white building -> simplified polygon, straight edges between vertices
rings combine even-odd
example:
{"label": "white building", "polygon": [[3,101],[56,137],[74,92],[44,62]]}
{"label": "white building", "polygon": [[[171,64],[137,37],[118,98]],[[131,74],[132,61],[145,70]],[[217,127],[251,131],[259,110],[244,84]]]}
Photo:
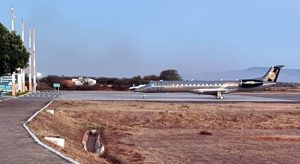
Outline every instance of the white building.
{"label": "white building", "polygon": [[85,85],[93,86],[96,85],[96,80],[90,78],[86,78],[80,77],[77,79],[72,79],[72,82],[74,82],[76,86],[80,86]]}

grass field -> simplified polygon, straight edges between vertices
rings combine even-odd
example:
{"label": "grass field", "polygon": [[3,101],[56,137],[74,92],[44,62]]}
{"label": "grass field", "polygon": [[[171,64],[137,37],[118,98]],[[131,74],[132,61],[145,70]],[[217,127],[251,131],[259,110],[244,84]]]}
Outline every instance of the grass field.
{"label": "grass field", "polygon": [[[45,112],[40,113],[29,125],[36,135],[44,142],[82,163],[273,163],[300,163],[300,104],[262,103],[226,103],[222,104],[206,103],[167,103],[112,101],[56,101],[47,108],[55,110],[55,116]],[[101,158],[83,150],[82,139],[84,132],[91,129],[96,129],[101,131],[106,150],[105,155]],[[43,136],[60,136],[66,139],[66,147],[61,149],[43,140]]]}

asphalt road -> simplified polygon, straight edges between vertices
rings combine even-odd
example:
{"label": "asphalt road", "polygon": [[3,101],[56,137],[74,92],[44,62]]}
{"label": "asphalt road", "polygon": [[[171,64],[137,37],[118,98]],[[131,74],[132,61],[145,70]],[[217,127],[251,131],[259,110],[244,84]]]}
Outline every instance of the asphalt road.
{"label": "asphalt road", "polygon": [[[262,94],[258,93],[248,94],[250,93],[244,94],[228,94],[224,95],[224,100],[217,100],[214,96],[206,95],[201,95],[189,93],[146,93],[148,94],[129,92],[123,92],[101,91],[64,91],[62,95],[56,99],[67,100],[114,100],[149,101],[161,101],[194,102],[288,102],[300,102],[300,94],[268,94],[266,93]],[[142,99],[144,95],[146,95],[146,99]]]}
{"label": "asphalt road", "polygon": [[8,98],[9,97],[4,97],[0,95],[0,102]]}
{"label": "asphalt road", "polygon": [[46,105],[51,99],[47,98],[41,98],[37,99],[31,98],[32,99],[21,98],[16,99],[11,99],[0,102],[0,151],[0,163],[7,164],[12,163],[16,164],[33,163],[54,164],[67,163],[67,162],[51,152],[47,150],[36,144],[27,132],[22,125],[27,119],[37,111]]}

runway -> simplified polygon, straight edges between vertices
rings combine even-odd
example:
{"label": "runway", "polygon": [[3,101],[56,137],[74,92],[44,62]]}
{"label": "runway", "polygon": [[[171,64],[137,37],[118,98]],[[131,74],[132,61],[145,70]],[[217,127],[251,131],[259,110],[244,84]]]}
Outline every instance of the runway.
{"label": "runway", "polygon": [[[261,93],[233,94],[227,94],[223,96],[226,97],[222,100],[217,100],[214,96],[206,95],[201,95],[189,93],[146,93],[148,94],[129,92],[103,91],[63,91],[62,95],[55,99],[62,100],[111,100],[134,101],[153,101],[158,102],[156,101],[163,102],[270,102],[268,103],[275,102],[296,103],[300,103],[300,94],[297,93],[293,94],[289,94]],[[143,99],[144,94],[146,97],[146,99]]]}

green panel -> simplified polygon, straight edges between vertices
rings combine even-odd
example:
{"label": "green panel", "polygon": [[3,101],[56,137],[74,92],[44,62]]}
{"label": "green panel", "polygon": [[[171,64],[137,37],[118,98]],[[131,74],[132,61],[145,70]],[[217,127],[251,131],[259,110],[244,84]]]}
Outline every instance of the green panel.
{"label": "green panel", "polygon": [[5,90],[6,86],[5,88],[5,85],[0,85],[0,90]]}
{"label": "green panel", "polygon": [[55,88],[59,88],[60,87],[60,83],[54,83],[53,86]]}
{"label": "green panel", "polygon": [[3,91],[11,91],[12,90],[12,86],[8,85],[6,85],[0,84],[0,90]]}

